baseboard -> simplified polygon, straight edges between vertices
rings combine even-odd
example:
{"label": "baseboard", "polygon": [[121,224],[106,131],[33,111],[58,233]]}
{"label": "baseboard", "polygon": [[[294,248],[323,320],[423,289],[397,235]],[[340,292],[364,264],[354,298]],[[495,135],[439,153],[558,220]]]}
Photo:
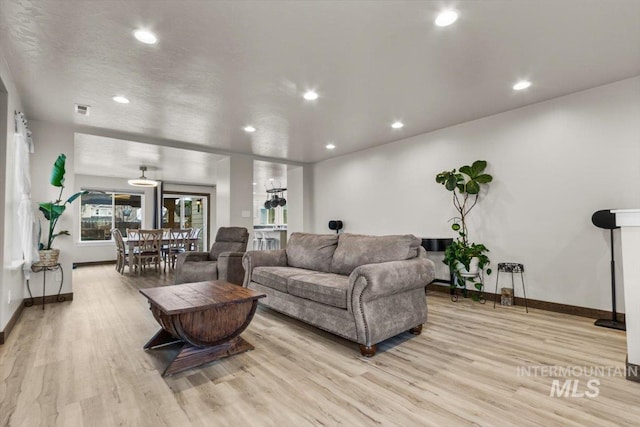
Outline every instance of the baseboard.
{"label": "baseboard", "polygon": [[79,262],[73,263],[74,269],[75,267],[92,266],[104,265],[115,264],[116,260],[109,260],[105,261],[101,261],[83,262]]}
{"label": "baseboard", "polygon": [[[46,295],[44,298],[44,304],[55,303],[60,302],[73,301],[73,293],[65,293],[58,296],[57,294],[53,295]],[[24,306],[29,307],[33,305],[43,305],[43,299],[41,296],[33,297],[33,303],[30,298],[24,299]]]}
{"label": "baseboard", "polygon": [[[527,307],[538,309],[572,315],[596,319],[611,319],[611,312],[603,310],[563,304],[531,299],[527,298]],[[446,293],[450,293],[450,286],[432,283],[427,286],[427,290]],[[488,303],[493,303],[496,294],[485,291],[484,296]],[[524,299],[520,297],[514,297],[514,305],[524,306]],[[620,323],[625,321],[625,317],[624,313],[617,313],[617,319]],[[500,296],[498,293],[497,297],[499,302]]]}
{"label": "baseboard", "polygon": [[3,331],[0,331],[0,345],[4,344],[10,333],[17,322],[22,313],[24,309],[24,304],[20,304],[17,309],[14,313]]}

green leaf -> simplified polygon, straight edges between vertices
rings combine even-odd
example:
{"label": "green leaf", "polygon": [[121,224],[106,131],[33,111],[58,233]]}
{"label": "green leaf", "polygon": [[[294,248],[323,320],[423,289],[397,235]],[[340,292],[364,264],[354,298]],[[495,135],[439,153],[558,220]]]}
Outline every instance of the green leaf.
{"label": "green leaf", "polygon": [[53,186],[58,187],[62,187],[64,184],[65,167],[66,157],[64,154],[60,154],[56,160],[53,167],[51,175],[50,182]]}
{"label": "green leaf", "polygon": [[472,171],[471,175],[470,173],[469,175],[473,177],[477,177],[479,175],[483,172],[487,165],[487,162],[483,160],[478,160],[473,163],[471,167]]}
{"label": "green leaf", "polygon": [[481,184],[485,184],[491,182],[493,178],[491,175],[486,174],[482,174],[475,177],[474,180],[475,181]]}
{"label": "green leaf", "polygon": [[460,229],[460,224],[456,223],[452,224],[451,228],[455,231],[461,230]]}
{"label": "green leaf", "polygon": [[472,175],[473,173],[472,168],[469,166],[466,165],[459,168],[460,172],[465,174],[469,176],[474,176]]}
{"label": "green leaf", "polygon": [[474,286],[478,291],[481,291],[483,286],[483,284],[478,282],[479,283],[475,283]]}
{"label": "green leaf", "polygon": [[445,188],[450,191],[454,191],[457,186],[457,180],[456,175],[450,175],[447,180],[445,184]]}
{"label": "green leaf", "polygon": [[82,191],[77,193],[76,193],[68,198],[65,204],[68,203],[72,203],[74,200],[83,195],[85,195],[89,193],[89,191]]}
{"label": "green leaf", "polygon": [[50,221],[58,218],[65,210],[65,205],[57,205],[50,202],[44,203],[39,203],[39,209],[44,215],[46,219]]}
{"label": "green leaf", "polygon": [[472,180],[466,183],[466,192],[470,194],[478,194],[480,190],[480,186],[476,181]]}

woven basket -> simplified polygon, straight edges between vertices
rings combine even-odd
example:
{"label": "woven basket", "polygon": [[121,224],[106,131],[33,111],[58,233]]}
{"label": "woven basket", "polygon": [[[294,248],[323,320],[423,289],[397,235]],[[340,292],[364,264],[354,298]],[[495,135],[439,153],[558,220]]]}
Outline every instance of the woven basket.
{"label": "woven basket", "polygon": [[53,249],[49,250],[39,250],[40,261],[34,264],[41,266],[52,266],[58,264],[59,253],[59,249]]}

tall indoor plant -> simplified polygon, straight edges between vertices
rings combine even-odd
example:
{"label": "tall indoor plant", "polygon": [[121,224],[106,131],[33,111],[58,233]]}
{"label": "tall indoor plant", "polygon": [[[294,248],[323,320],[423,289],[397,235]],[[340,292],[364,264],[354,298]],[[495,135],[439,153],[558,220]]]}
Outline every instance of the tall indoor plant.
{"label": "tall indoor plant", "polygon": [[[458,237],[445,251],[444,263],[448,265],[453,274],[455,279],[451,286],[454,292],[456,285],[466,289],[466,280],[473,277],[477,277],[477,270],[483,270],[489,265],[490,261],[487,255],[488,249],[485,245],[469,242],[467,223],[467,218],[470,212],[477,204],[482,188],[492,181],[494,177],[484,172],[488,163],[483,160],[477,160],[470,166],[466,165],[459,168],[459,170],[444,171],[436,175],[436,182],[443,185],[445,189],[451,192],[453,204],[458,213],[453,219],[452,229],[458,233]],[[477,282],[473,285],[478,291],[482,291],[483,283]],[[487,274],[491,274],[491,269],[486,269]]]}
{"label": "tall indoor plant", "polygon": [[50,184],[61,189],[60,190],[57,200],[50,202],[43,202],[39,203],[39,209],[43,214],[48,223],[48,235],[46,243],[40,243],[40,265],[53,265],[57,263],[59,250],[52,248],[53,242],[56,237],[63,235],[70,235],[69,231],[65,230],[55,233],[56,226],[59,219],[66,209],[66,205],[71,203],[80,196],[87,193],[87,191],[83,191],[75,193],[63,202],[63,195],[65,176],[65,167],[66,157],[64,154],[60,154],[54,163],[50,179]]}

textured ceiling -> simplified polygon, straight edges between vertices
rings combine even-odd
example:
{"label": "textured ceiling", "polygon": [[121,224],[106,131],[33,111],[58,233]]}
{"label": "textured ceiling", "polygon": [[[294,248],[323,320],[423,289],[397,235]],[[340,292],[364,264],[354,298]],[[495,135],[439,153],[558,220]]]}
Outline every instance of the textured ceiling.
{"label": "textured ceiling", "polygon": [[[555,0],[454,2],[461,18],[449,28],[434,27],[432,19],[443,3],[438,1],[87,1],[54,1],[0,0],[0,47],[12,71],[28,117],[200,145],[215,149],[306,162],[314,162],[640,74],[640,0]],[[158,33],[157,45],[142,45],[132,37],[133,29],[144,26]],[[521,77],[531,78],[534,86],[522,92],[512,92],[511,85]],[[73,103],[90,104],[92,114],[86,118],[73,113]],[[304,101],[300,95],[308,88],[315,88],[321,97],[315,102]],[[120,93],[132,100],[127,106],[114,103],[110,98]],[[395,131],[388,125],[397,118],[407,125]],[[241,129],[249,122],[259,129],[250,135]],[[323,148],[330,140],[338,146],[333,152]]]}
{"label": "textured ceiling", "polygon": [[216,163],[225,157],[214,154],[154,145],[84,134],[76,133],[74,141],[74,172],[78,174],[127,178],[137,178],[141,176],[140,166],[147,166],[146,177],[172,183],[204,185],[212,186],[216,184]]}

